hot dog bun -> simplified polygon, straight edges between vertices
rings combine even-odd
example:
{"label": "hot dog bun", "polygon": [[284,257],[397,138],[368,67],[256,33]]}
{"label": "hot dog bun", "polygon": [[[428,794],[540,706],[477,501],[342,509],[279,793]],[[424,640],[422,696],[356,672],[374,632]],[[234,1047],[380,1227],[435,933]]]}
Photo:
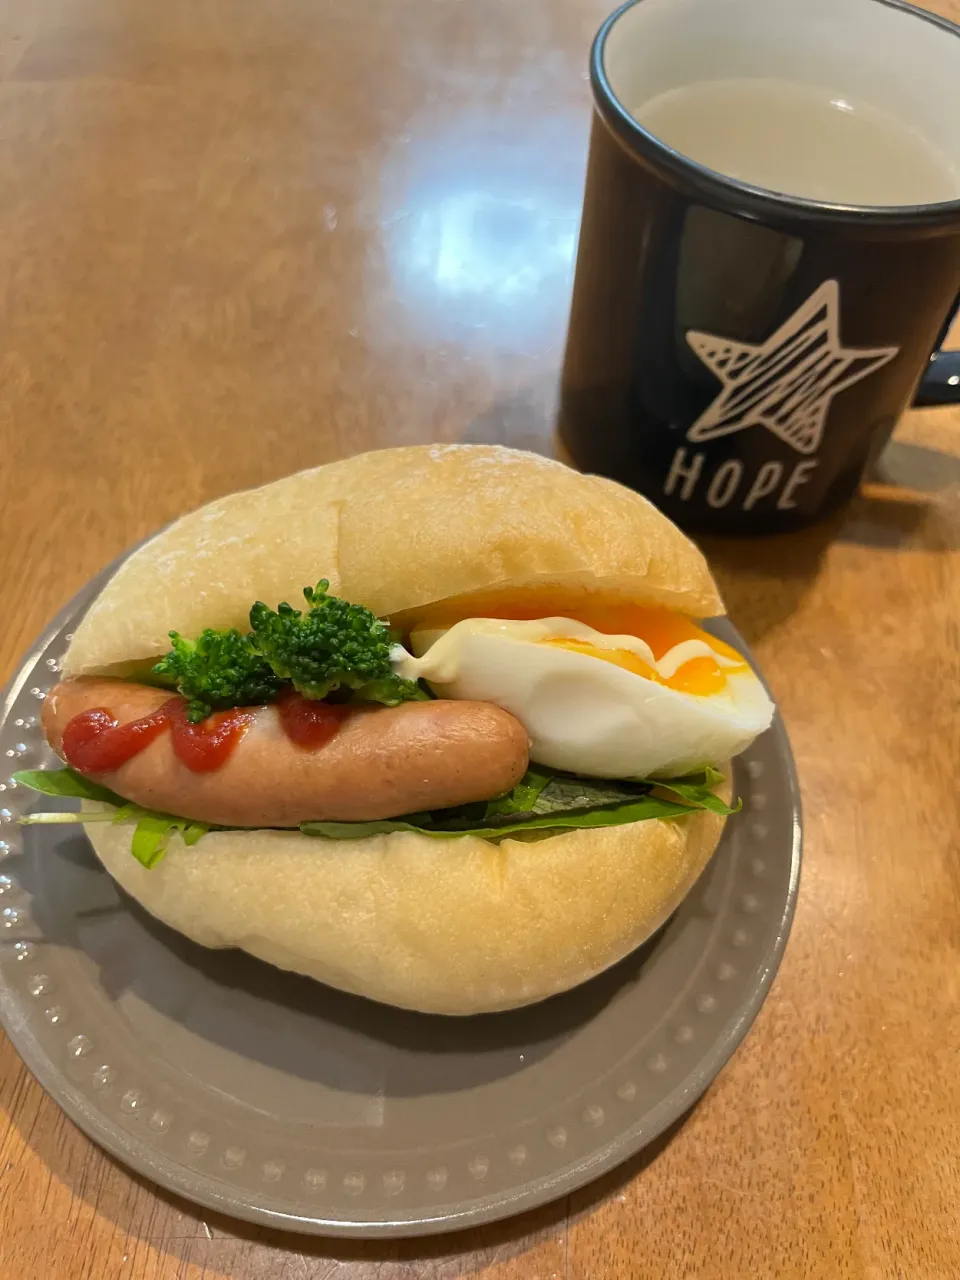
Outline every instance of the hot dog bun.
{"label": "hot dog bun", "polygon": [[702,810],[676,823],[653,820],[624,826],[570,832],[532,843],[507,838],[496,845],[472,836],[449,842],[401,832],[354,841],[328,841],[283,831],[214,832],[189,849],[176,837],[160,865],[148,871],[130,855],[131,826],[90,825],[86,829],[99,858],[122,887],[156,917],[206,947],[238,946],[275,965],[376,1000],[425,1012],[464,1015],[519,1007],[573,987],[615,963],[648,938],[679,904],[706,864],[720,837],[724,819]]}
{"label": "hot dog bun", "polygon": [[[683,534],[642,497],[605,479],[585,476],[539,456],[496,447],[443,445],[402,448],[356,456],[209,504],[160,533],[125,562],[79,625],[63,666],[66,676],[133,671],[166,650],[170,628],[192,636],[205,627],[243,626],[253,600],[297,602],[303,586],[326,576],[334,592],[403,623],[448,612],[470,617],[518,601],[558,615],[588,603],[659,604],[700,618],[724,611],[704,558]],[[570,832],[535,841],[434,840],[403,832],[356,841],[331,841],[271,830],[212,833],[189,849],[176,836],[160,865],[148,872],[130,856],[130,826],[89,826],[93,846],[108,870],[148,911],[203,945],[241,947],[266,960],[353,992],[404,1007],[448,1014],[469,1014],[524,1005],[576,985],[621,959],[659,927],[691,887],[719,841],[724,819],[699,811],[683,819]]]}
{"label": "hot dog bun", "polygon": [[691,542],[644,498],[604,478],[586,476],[541,456],[494,446],[442,445],[399,448],[358,455],[212,502],[164,530],[125,561],[81,623],[64,661],[65,675],[103,673],[157,657],[168,649],[168,630],[194,636],[205,627],[244,627],[253,600],[299,602],[303,586],[328,577],[332,591],[385,617],[417,615],[440,602],[455,601],[465,615],[482,616],[484,607],[518,596],[531,603],[539,594],[556,614],[586,599],[658,604],[701,618],[723,613],[723,605],[702,555]]}

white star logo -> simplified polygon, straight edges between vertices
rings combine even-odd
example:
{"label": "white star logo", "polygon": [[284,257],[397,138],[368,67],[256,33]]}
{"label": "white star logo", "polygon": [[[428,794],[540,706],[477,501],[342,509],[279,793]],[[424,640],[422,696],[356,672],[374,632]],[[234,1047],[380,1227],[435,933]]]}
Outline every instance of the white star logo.
{"label": "white star logo", "polygon": [[692,442],[704,442],[761,424],[801,454],[813,454],[819,446],[833,396],[890,362],[900,349],[896,347],[868,349],[842,347],[839,335],[839,293],[837,280],[826,280],[762,345],[737,342],[691,329],[685,336],[690,347],[723,384],[722,390],[691,427],[686,438]]}

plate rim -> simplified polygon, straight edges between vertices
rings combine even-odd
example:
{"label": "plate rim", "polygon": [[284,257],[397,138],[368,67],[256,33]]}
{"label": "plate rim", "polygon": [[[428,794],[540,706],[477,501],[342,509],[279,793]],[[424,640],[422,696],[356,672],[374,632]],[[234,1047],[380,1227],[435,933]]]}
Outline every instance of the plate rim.
{"label": "plate rim", "polygon": [[[763,968],[747,999],[715,1032],[695,1067],[637,1121],[619,1130],[606,1144],[555,1173],[536,1178],[511,1192],[459,1202],[461,1206],[432,1216],[363,1218],[327,1218],[283,1211],[273,1196],[264,1195],[260,1204],[237,1202],[236,1190],[215,1175],[197,1170],[169,1154],[156,1159],[156,1146],[147,1138],[130,1133],[90,1102],[69,1077],[58,1069],[35,1036],[29,1021],[15,1018],[15,992],[0,980],[0,1023],[15,1052],[46,1093],[90,1141],[139,1176],[199,1206],[248,1223],[318,1237],[386,1240],[447,1234],[489,1224],[540,1208],[585,1186],[635,1157],[690,1111],[729,1062],[751,1028],[769,992],[783,958],[797,904],[803,845],[802,805],[795,761],[781,713],[774,699],[776,711],[771,727],[789,798],[791,828],[789,877],[774,939],[762,956]],[[89,580],[56,614],[18,662],[0,697],[0,730],[43,652],[63,631],[72,618],[142,542],[125,551]],[[768,692],[769,688],[747,644],[726,617],[714,620],[731,630]]]}

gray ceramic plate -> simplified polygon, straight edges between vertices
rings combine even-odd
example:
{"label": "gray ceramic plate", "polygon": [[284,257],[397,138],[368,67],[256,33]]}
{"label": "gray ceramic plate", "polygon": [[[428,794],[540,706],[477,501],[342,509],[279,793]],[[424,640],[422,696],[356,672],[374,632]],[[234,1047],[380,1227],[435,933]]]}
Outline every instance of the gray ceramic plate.
{"label": "gray ceramic plate", "polygon": [[[100,867],[79,827],[19,828],[15,817],[39,799],[10,784],[9,771],[53,762],[37,724],[40,701],[54,680],[69,633],[107,576],[89,585],[52,626],[8,688],[0,729],[0,1013],[8,1035],[42,1085],[78,1125],[116,1157],[176,1193],[241,1218],[314,1233],[391,1236],[448,1230],[513,1214],[569,1192],[636,1152],[692,1105],[743,1038],[770,984],[787,938],[798,883],[800,834],[797,788],[788,742],[779,720],[738,762],[736,784],[744,802],[703,878],[668,924],[640,951],[580,989],[526,1010],[457,1021],[385,1008],[270,968],[243,953],[207,951],[164,928],[124,896]],[[742,647],[732,627],[722,623],[717,633]]]}

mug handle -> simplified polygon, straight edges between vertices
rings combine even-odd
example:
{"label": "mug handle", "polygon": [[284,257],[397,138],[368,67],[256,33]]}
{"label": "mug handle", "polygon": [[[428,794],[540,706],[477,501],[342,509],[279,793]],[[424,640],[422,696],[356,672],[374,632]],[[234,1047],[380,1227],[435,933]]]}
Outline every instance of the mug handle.
{"label": "mug handle", "polygon": [[941,346],[960,307],[960,295],[957,304],[948,316],[939,335],[928,365],[920,381],[913,403],[915,407],[925,407],[960,404],[960,350],[942,350]]}

